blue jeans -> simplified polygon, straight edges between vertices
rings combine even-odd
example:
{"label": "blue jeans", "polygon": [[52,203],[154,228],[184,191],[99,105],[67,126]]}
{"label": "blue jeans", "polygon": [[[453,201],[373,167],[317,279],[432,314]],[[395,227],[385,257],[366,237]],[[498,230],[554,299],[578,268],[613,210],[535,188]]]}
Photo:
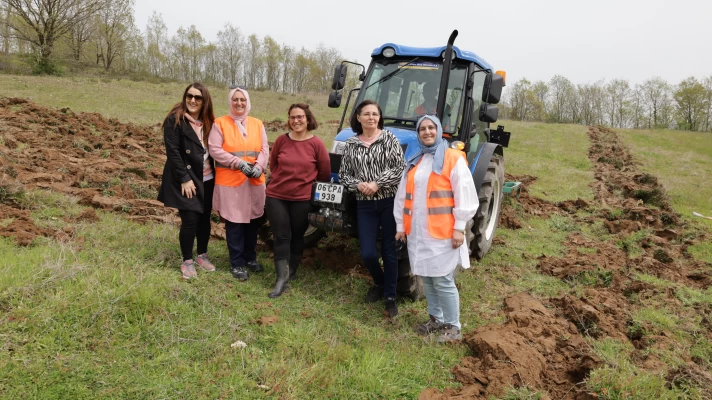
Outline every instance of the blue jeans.
{"label": "blue jeans", "polygon": [[226,240],[229,252],[231,268],[243,267],[247,261],[256,261],[256,250],[258,226],[256,218],[247,223],[235,223],[225,220],[226,234]]}
{"label": "blue jeans", "polygon": [[[385,298],[395,298],[398,275],[398,263],[395,243],[396,225],[393,213],[394,197],[377,200],[357,200],[357,216],[360,247],[362,260],[372,277],[375,285],[383,287]],[[380,265],[377,244],[380,229],[381,239],[381,257],[383,261],[383,270]]]}
{"label": "blue jeans", "polygon": [[454,273],[454,269],[450,274],[440,277],[421,277],[427,301],[429,314],[433,316],[440,322],[452,325],[460,329],[461,327],[459,319],[460,315],[459,304],[459,293],[455,284]]}

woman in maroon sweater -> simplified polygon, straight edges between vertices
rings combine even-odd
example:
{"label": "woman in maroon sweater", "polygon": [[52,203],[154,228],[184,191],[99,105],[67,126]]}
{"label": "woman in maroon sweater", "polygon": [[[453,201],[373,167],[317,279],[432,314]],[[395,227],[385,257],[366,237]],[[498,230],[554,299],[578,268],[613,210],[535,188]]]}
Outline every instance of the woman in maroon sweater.
{"label": "woman in maroon sweater", "polygon": [[268,219],[274,236],[274,261],[277,277],[275,289],[267,295],[271,298],[279,297],[288,287],[288,281],[294,278],[302,257],[304,246],[304,234],[308,227],[308,214],[311,208],[310,204],[312,183],[317,180],[328,181],[331,171],[329,154],[322,140],[310,133],[319,126],[307,104],[298,103],[290,105],[288,125],[291,131],[278,137],[273,146],[270,156],[271,179],[266,190],[266,206]]}

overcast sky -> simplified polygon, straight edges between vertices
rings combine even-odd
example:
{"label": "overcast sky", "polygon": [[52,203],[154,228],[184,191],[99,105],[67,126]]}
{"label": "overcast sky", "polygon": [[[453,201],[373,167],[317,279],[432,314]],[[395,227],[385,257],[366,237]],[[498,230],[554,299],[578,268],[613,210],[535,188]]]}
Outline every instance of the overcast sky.
{"label": "overcast sky", "polygon": [[674,84],[690,76],[700,78],[712,75],[712,0],[606,0],[588,1],[564,0],[532,0],[466,1],[444,0],[357,1],[213,0],[136,0],[136,24],[144,32],[149,15],[154,11],[161,13],[171,36],[181,26],[195,25],[206,40],[216,41],[218,32],[226,22],[231,22],[246,35],[271,36],[279,43],[298,48],[315,49],[319,43],[339,49],[346,59],[368,64],[373,49],[387,42],[413,46],[444,46],[451,31],[456,28],[460,33],[455,43],[461,49],[476,52],[496,68],[506,70],[509,83],[524,77],[530,80],[548,80],[555,74],[563,75],[576,83],[593,82],[600,79],[625,78],[636,84],[657,75]]}

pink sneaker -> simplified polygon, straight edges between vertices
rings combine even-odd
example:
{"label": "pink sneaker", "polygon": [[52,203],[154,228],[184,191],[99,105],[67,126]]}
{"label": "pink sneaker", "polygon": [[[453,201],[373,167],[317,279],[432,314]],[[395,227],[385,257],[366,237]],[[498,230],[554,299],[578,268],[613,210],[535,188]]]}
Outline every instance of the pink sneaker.
{"label": "pink sneaker", "polygon": [[207,252],[203,254],[199,255],[196,258],[196,262],[200,268],[207,272],[212,272],[216,271],[216,267],[209,261]]}
{"label": "pink sneaker", "polygon": [[194,266],[194,261],[192,260],[186,260],[181,264],[181,268],[182,276],[185,279],[190,279],[195,278],[197,277],[197,273]]}

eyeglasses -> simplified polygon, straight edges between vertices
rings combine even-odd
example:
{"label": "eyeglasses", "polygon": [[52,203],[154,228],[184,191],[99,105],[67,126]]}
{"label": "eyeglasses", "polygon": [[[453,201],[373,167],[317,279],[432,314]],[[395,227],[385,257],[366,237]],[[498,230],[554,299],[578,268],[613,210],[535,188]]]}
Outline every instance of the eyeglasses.
{"label": "eyeglasses", "polygon": [[187,94],[186,95],[186,100],[193,100],[193,99],[197,102],[202,102],[204,99],[204,97],[200,95],[194,95],[189,93]]}
{"label": "eyeglasses", "polygon": [[229,88],[231,90],[236,89],[247,90],[247,86],[239,85],[230,85]]}
{"label": "eyeglasses", "polygon": [[289,116],[289,120],[295,121],[296,120],[302,120],[306,119],[306,115],[297,115],[293,116]]}

